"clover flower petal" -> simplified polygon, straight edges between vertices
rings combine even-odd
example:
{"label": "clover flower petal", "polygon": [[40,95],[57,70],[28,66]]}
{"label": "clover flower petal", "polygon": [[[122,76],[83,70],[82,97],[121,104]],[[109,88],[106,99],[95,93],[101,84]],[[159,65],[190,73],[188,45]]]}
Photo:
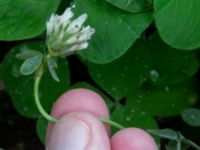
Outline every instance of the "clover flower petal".
{"label": "clover flower petal", "polygon": [[66,44],[72,45],[70,44],[72,44],[84,42],[91,39],[91,36],[94,34],[95,30],[89,26],[85,27],[79,32],[81,33],[76,34],[68,39],[66,42]]}
{"label": "clover flower petal", "polygon": [[80,31],[81,28],[83,24],[86,20],[87,18],[87,14],[83,14],[80,16],[72,22],[71,23],[67,29],[67,32],[72,33],[72,34],[77,32]]}
{"label": "clover flower petal", "polygon": [[60,56],[62,57],[67,55],[78,50],[82,50],[87,48],[89,44],[88,41],[95,32],[95,29],[94,29],[90,26],[89,25],[85,27],[83,25],[87,19],[87,14],[85,13],[74,19],[73,18],[74,15],[71,7],[65,10],[63,14],[59,16],[60,15],[52,14],[52,15],[46,25],[47,27],[47,45],[49,49],[51,55],[56,56]]}
{"label": "clover flower petal", "polygon": [[71,8],[69,8],[71,7],[67,8],[63,14],[63,15],[60,16],[61,23],[68,25],[66,24],[70,23],[70,20],[74,15]]}

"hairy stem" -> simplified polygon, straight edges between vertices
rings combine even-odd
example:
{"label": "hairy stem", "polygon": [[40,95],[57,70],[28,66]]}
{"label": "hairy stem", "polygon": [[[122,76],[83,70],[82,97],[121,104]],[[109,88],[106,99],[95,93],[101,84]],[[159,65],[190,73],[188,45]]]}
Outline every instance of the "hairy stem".
{"label": "hairy stem", "polygon": [[51,122],[56,122],[59,120],[55,118],[47,113],[42,106],[40,101],[39,94],[39,87],[41,79],[43,75],[43,65],[41,65],[41,66],[37,72],[36,75],[34,83],[34,97],[36,105],[39,111],[43,117],[47,120]]}

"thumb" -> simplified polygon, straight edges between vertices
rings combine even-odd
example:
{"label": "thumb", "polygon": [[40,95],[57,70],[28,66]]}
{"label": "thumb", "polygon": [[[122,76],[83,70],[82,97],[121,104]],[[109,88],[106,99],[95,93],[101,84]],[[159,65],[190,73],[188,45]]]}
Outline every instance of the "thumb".
{"label": "thumb", "polygon": [[105,129],[103,125],[98,119],[97,117],[87,112],[75,112],[77,113],[72,113],[65,116],[55,125],[49,130],[51,130],[47,137],[46,148],[48,150],[100,150],[110,150],[110,145],[108,136]]}

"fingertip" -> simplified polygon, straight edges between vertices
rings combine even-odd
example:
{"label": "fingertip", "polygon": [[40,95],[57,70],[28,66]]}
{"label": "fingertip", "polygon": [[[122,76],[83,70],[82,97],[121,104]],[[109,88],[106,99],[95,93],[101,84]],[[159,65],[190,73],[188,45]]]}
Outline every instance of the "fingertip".
{"label": "fingertip", "polygon": [[[51,150],[64,150],[67,148],[71,150],[75,150],[84,149],[88,143],[90,138],[89,137],[89,128],[87,124],[79,119],[75,117],[66,116],[61,119],[60,119],[58,123],[57,123],[52,127],[51,132],[48,136],[46,142],[46,149]],[[77,139],[77,135],[81,140],[75,140]]]}
{"label": "fingertip", "polygon": [[86,112],[74,112],[76,113],[71,113],[67,115],[62,117],[60,121],[54,125],[51,129],[51,133],[48,135],[46,143],[46,149],[51,150],[63,150],[67,149],[74,150],[80,150],[84,149],[91,150],[110,150],[109,138],[103,125],[96,116],[90,113]]}
{"label": "fingertip", "polygon": [[109,112],[107,107],[103,99],[100,95],[93,91],[88,89],[80,88],[76,88],[78,89],[73,89],[66,92],[58,98],[58,99],[54,104],[51,112],[53,116],[60,118],[61,117],[71,112],[82,111],[87,111],[92,113],[98,117],[110,118],[109,117]]}
{"label": "fingertip", "polygon": [[125,150],[123,149],[130,150],[158,150],[157,146],[154,140],[148,133],[141,129],[137,128],[128,128],[121,130],[115,134],[113,136],[111,139],[111,144],[112,150]]}
{"label": "fingertip", "polygon": [[[54,104],[51,111],[51,115],[57,118],[61,118],[63,116],[72,112],[83,111],[89,112],[95,115],[100,118],[109,118],[109,111],[103,99],[100,95],[93,91],[88,89],[80,88],[76,88],[78,89],[73,89],[66,92],[60,96]],[[110,129],[108,125],[105,125],[106,131],[107,129],[108,134],[110,133]],[[51,125],[50,123],[47,132],[48,135],[49,129],[50,127],[51,129],[52,123]]]}

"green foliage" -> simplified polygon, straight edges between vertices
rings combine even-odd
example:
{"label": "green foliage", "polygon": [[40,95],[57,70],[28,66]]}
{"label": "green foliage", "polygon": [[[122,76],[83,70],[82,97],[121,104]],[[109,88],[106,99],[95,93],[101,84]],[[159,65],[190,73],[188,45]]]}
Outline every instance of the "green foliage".
{"label": "green foliage", "polygon": [[179,132],[175,131],[171,129],[161,129],[159,130],[148,130],[149,134],[150,132],[151,134],[162,138],[171,140],[167,146],[167,150],[181,150],[188,149],[188,147],[191,147],[196,150],[200,150],[200,147],[193,142],[186,138]]}
{"label": "green foliage", "polygon": [[[132,107],[126,106],[117,105],[115,109],[111,114],[111,119],[117,122],[119,122],[125,127],[137,127],[145,129],[155,129],[157,128],[157,124],[154,118],[150,115],[145,112],[142,111],[138,109],[133,109]],[[116,128],[112,128],[112,131],[113,133],[117,131]]]}
{"label": "green foliage", "polygon": [[[29,49],[33,49],[39,51],[43,51],[44,45],[44,43],[38,42],[31,42],[33,43],[28,43],[20,45],[12,49],[9,53],[4,59],[3,64],[3,69],[2,67],[3,73],[3,80],[5,84],[6,88],[6,89],[12,98],[13,99],[13,103],[18,112],[23,115],[29,117],[33,118],[39,115],[39,113],[35,105],[34,99],[33,96],[33,91],[34,75],[26,76],[20,76],[20,65],[24,62],[16,58],[16,54],[17,54],[25,47]],[[60,67],[59,67],[57,71],[61,82],[57,82],[52,79],[51,76],[47,70],[42,80],[41,86],[40,89],[40,94],[44,108],[48,111],[51,109],[52,104],[60,94],[61,94],[66,90],[69,83],[69,72],[67,68],[67,62],[61,59],[58,63]]]}
{"label": "green foliage", "polygon": [[200,125],[200,110],[195,108],[188,108],[184,110],[183,111],[181,115],[182,119],[189,125],[196,127],[199,127]]}
{"label": "green foliage", "polygon": [[24,61],[20,68],[20,73],[23,75],[29,75],[35,72],[39,67],[42,63],[43,57],[40,53],[39,55],[34,56],[29,58]]}
{"label": "green foliage", "polygon": [[150,24],[153,18],[152,16],[152,12],[146,12],[135,14],[130,14],[122,12],[108,4],[104,1],[88,0],[76,0],[76,6],[75,11],[78,16],[83,13],[87,13],[89,16],[88,20],[88,24],[89,24],[96,29],[95,35],[90,42],[90,45],[87,51],[81,53],[81,57],[82,56],[90,61],[101,64],[110,62],[115,59],[119,57],[126,52],[141,34]]}
{"label": "green foliage", "polygon": [[155,20],[158,30],[163,40],[173,47],[180,49],[191,50],[200,47],[200,22],[199,16],[200,10],[200,1],[198,0],[194,0],[190,1],[186,0],[154,0]]}
{"label": "green foliage", "polygon": [[98,84],[100,86],[105,90],[117,100],[119,100],[125,96],[130,92],[141,87],[144,82],[147,78],[150,70],[151,62],[150,55],[148,51],[141,41],[138,41],[129,49],[127,53],[118,59],[110,63],[103,65],[99,65],[91,63],[88,63],[89,70],[91,75]]}
{"label": "green foliage", "polygon": [[[170,47],[161,40],[159,36],[156,33],[152,35],[145,41],[151,56],[152,63],[152,67],[149,75],[150,79],[154,85],[161,86],[169,85],[174,84],[180,83],[184,81],[188,78],[192,76],[198,71],[199,65],[198,55],[194,52],[185,52],[177,51],[177,50]],[[155,73],[157,77],[154,77]],[[151,78],[153,75],[153,79],[151,79]]]}
{"label": "green foliage", "polygon": [[41,143],[45,143],[45,139],[48,123],[48,121],[42,117],[39,117],[37,121],[36,127],[37,133],[39,137],[39,139],[43,142]]}
{"label": "green foliage", "polygon": [[49,1],[41,0],[42,1],[36,0],[30,0],[26,1],[22,0],[14,0],[16,1],[10,0],[1,0],[0,3],[0,33],[0,40],[4,40],[9,41],[25,39],[34,37],[40,34],[45,30],[46,22],[52,13],[55,12],[60,2],[60,0],[47,0]]}
{"label": "green foliage", "polygon": [[[167,150],[177,150],[177,142],[173,141],[171,141],[167,144],[166,149]],[[181,150],[188,150],[189,146],[185,144],[182,144],[181,146]]]}
{"label": "green foliage", "polygon": [[177,132],[171,129],[163,129],[159,130],[147,130],[152,134],[166,139],[177,140],[178,140],[179,136],[178,136]]}
{"label": "green foliage", "polygon": [[127,0],[129,1],[125,0],[107,0],[107,1],[115,6],[120,8],[128,12],[136,13],[138,12],[142,12],[148,10],[152,8],[152,1],[150,0]]}
{"label": "green foliage", "polygon": [[[68,63],[65,59],[58,58],[48,53],[50,50],[42,34],[45,30],[46,22],[52,13],[56,12],[63,13],[65,8],[71,1],[66,2],[62,0],[55,1],[51,0],[47,1],[1,0],[0,5],[0,41],[7,41],[11,45],[18,45],[8,52],[0,66],[0,79],[2,79],[16,109],[21,115],[32,118],[38,117],[37,126],[37,131],[40,139],[44,142],[47,123],[38,111],[35,105],[33,94],[33,90],[34,80],[37,76],[40,68],[44,67],[44,72],[39,89],[39,94],[42,105],[47,112],[51,109],[53,102],[65,91],[76,87],[94,90],[102,96],[109,108],[113,120],[126,127],[139,127],[145,129],[156,129],[150,131],[153,135],[171,140],[165,147],[169,150],[175,150],[181,145],[183,149],[187,149],[188,145],[198,150],[199,147],[179,133],[171,129],[157,130],[160,122],[154,119],[154,116],[161,118],[181,115],[184,122],[191,126],[196,127],[200,127],[200,110],[192,107],[199,106],[197,89],[199,88],[199,79],[197,75],[199,68],[200,28],[200,0],[194,0],[103,0],[76,0],[72,3],[77,5],[73,10],[75,14],[73,19],[84,13],[89,14],[86,23],[96,30],[90,41],[87,49],[78,52],[78,55],[87,68],[90,76],[81,81],[77,79],[76,84],[68,86],[71,81],[69,76],[72,75],[72,84],[76,76],[72,71],[80,67],[73,64],[73,57],[67,60],[72,61],[70,69],[73,73],[69,73]],[[59,46],[59,39],[63,36],[59,32],[60,37],[56,38]],[[65,27],[61,29],[65,32]],[[198,139],[200,135],[196,135]],[[58,8],[61,1],[61,6]]]}
{"label": "green foliage", "polygon": [[2,72],[3,74],[2,67],[2,63],[0,63],[0,80],[2,80]]}
{"label": "green foliage", "polygon": [[37,55],[41,55],[42,53],[37,51],[28,49],[25,47],[22,49],[21,49],[20,53],[16,55],[17,58],[21,60],[25,60],[35,56]]}
{"label": "green foliage", "polygon": [[140,108],[140,109],[145,111],[150,114],[156,116],[171,116],[180,114],[182,110],[188,107],[189,106],[194,105],[197,100],[197,94],[195,91],[195,83],[190,81],[189,82],[182,84],[170,86],[160,87],[155,87],[151,85],[145,85],[140,89],[131,93],[127,96],[127,105],[131,106],[133,108]]}

